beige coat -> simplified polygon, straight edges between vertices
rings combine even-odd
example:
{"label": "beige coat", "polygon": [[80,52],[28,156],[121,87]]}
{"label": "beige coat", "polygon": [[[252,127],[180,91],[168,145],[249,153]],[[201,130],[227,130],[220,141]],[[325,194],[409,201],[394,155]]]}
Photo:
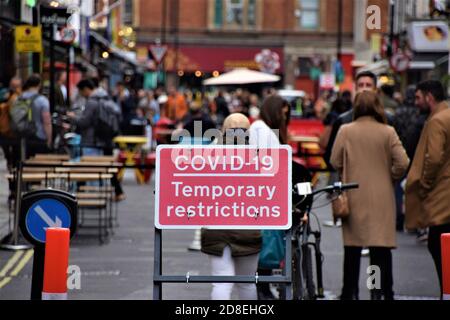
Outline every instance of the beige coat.
{"label": "beige coat", "polygon": [[400,179],[405,173],[409,164],[409,159],[394,129],[390,126],[379,123],[372,117],[361,117],[352,123],[341,127],[332,151],[331,162],[335,169],[339,171],[344,182],[354,182],[359,183],[359,189],[348,191],[350,213],[349,217],[343,221],[343,237],[345,246],[371,247],[387,247],[392,248],[396,247],[396,235],[394,181]]}
{"label": "beige coat", "polygon": [[450,223],[450,110],[447,103],[441,103],[430,117],[423,130],[407,180],[406,195],[406,227],[410,229],[421,228],[446,224]]}

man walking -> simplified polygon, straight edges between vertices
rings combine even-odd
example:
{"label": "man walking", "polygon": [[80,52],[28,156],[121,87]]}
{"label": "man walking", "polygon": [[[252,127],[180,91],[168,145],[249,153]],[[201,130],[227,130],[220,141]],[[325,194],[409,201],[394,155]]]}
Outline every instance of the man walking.
{"label": "man walking", "polygon": [[406,193],[406,227],[410,229],[425,228],[429,226],[428,247],[436,266],[442,292],[442,269],[441,246],[441,234],[450,233],[450,198],[449,194],[450,186],[450,108],[446,101],[445,92],[441,83],[437,81],[425,81],[417,86],[418,93],[423,96],[424,102],[429,109],[431,113],[422,132],[412,165],[407,178]]}
{"label": "man walking", "polygon": [[32,120],[35,126],[36,131],[33,137],[27,137],[26,142],[26,155],[28,158],[33,156],[38,153],[47,153],[51,150],[52,140],[52,127],[49,100],[44,96],[40,94],[41,85],[42,81],[40,75],[34,74],[27,79],[23,87],[23,93],[16,101],[12,108],[15,108],[19,104],[26,104],[31,108]]}

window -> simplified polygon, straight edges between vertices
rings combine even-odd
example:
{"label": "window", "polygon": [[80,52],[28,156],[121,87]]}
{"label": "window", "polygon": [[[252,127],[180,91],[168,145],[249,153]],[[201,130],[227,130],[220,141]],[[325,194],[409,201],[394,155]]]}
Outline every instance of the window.
{"label": "window", "polygon": [[214,22],[214,27],[219,28],[240,29],[244,29],[248,28],[252,29],[256,27],[257,23],[257,4],[258,0],[214,0],[214,10],[213,8],[214,16],[213,20]]}
{"label": "window", "polygon": [[243,0],[227,0],[226,7],[227,12],[226,13],[227,18],[226,21],[228,25],[233,25],[242,26],[243,24],[243,10],[244,12]]}
{"label": "window", "polygon": [[297,6],[298,8],[296,11],[296,16],[298,20],[298,25],[300,29],[307,29],[314,30],[319,28],[320,4],[320,0],[298,0]]}
{"label": "window", "polygon": [[124,0],[122,15],[122,23],[123,25],[132,26],[133,24],[133,0],[126,0],[125,2]]}

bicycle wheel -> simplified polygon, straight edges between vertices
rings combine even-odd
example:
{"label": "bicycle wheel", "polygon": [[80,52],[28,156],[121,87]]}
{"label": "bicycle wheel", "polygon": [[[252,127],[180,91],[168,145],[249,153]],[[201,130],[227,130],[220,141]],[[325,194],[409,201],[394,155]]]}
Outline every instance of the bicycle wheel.
{"label": "bicycle wheel", "polygon": [[301,256],[300,252],[298,248],[297,249],[293,250],[292,261],[292,280],[293,300],[303,300],[303,292],[304,292],[302,284],[302,269],[300,265],[300,260]]}
{"label": "bicycle wheel", "polygon": [[304,246],[301,250],[297,248],[293,250],[292,263],[292,282],[293,298],[295,300],[316,300],[315,286],[313,278],[312,254],[311,250],[308,246]]}
{"label": "bicycle wheel", "polygon": [[312,255],[311,248],[306,245],[302,247],[303,258],[302,263],[302,267],[304,283],[304,300],[316,300],[315,283],[314,285]]}

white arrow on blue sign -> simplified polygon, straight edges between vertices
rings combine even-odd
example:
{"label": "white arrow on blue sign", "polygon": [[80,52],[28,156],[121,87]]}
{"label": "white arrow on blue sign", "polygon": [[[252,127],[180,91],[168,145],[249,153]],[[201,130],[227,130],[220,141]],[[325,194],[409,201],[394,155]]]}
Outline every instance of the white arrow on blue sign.
{"label": "white arrow on blue sign", "polygon": [[71,216],[69,210],[64,203],[54,199],[42,199],[33,204],[29,209],[26,215],[25,222],[28,233],[38,242],[45,243],[46,235],[46,228],[70,228],[71,224]]}

